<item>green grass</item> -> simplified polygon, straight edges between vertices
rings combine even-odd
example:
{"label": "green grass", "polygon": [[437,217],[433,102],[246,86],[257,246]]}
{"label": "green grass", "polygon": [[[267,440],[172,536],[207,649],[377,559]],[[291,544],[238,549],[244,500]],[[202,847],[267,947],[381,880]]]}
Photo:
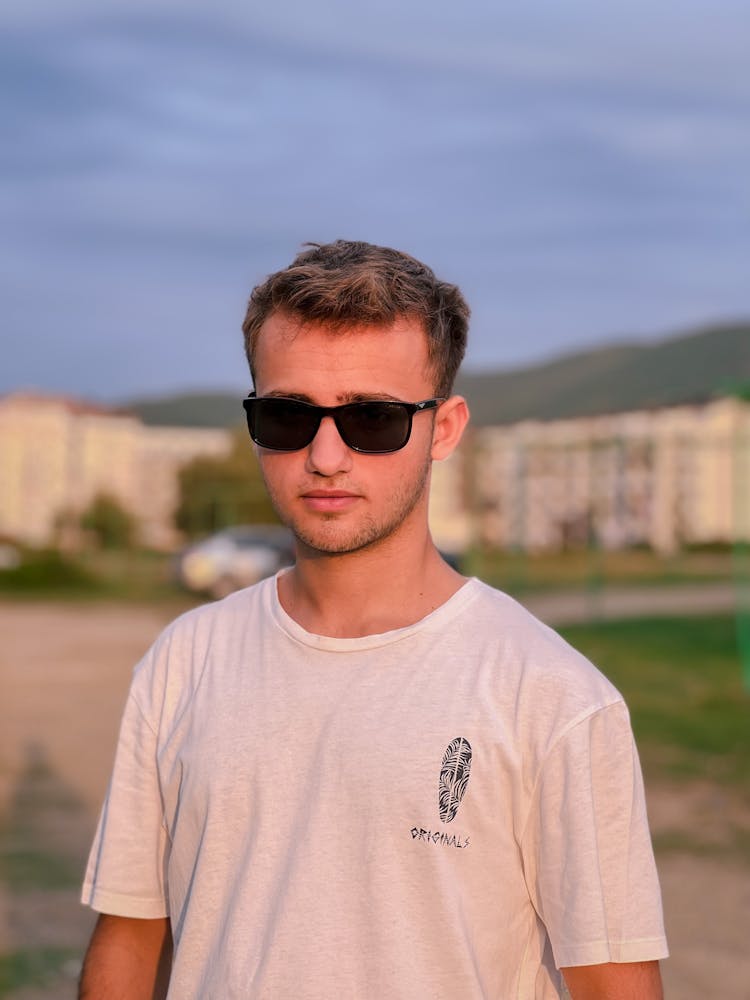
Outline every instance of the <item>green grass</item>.
{"label": "green grass", "polygon": [[172,559],[168,554],[133,549],[129,550],[101,550],[81,554],[78,561],[89,572],[96,575],[101,582],[104,593],[108,596],[133,600],[167,600],[186,596],[184,592],[179,588],[172,575]]}
{"label": "green grass", "polygon": [[21,892],[38,888],[49,890],[77,888],[81,881],[81,866],[64,856],[37,848],[15,848],[3,850],[0,847],[0,883],[13,892]]}
{"label": "green grass", "polygon": [[666,557],[645,549],[636,549],[607,552],[599,550],[576,550],[563,553],[530,554],[521,552],[472,551],[463,559],[462,569],[466,574],[478,576],[495,587],[515,593],[572,587],[597,588],[608,584],[643,586],[732,580],[733,573],[732,554],[727,547],[714,550],[688,550]]}
{"label": "green grass", "polygon": [[[670,557],[664,557],[644,549],[611,552],[582,550],[536,555],[516,552],[472,551],[460,561],[464,573],[481,577],[492,585],[515,594],[563,588],[597,588],[608,585],[655,585],[731,580],[739,572],[727,547],[699,551],[687,550]],[[62,555],[51,550],[23,552],[23,563],[15,569],[0,569],[0,594],[17,599],[110,599],[144,601],[181,601],[187,605],[197,601],[179,588],[173,578],[171,557],[165,554],[132,549],[88,551],[74,556]]]}
{"label": "green grass", "polygon": [[731,822],[727,829],[727,835],[721,839],[707,838],[700,829],[689,827],[659,831],[652,835],[654,849],[658,855],[681,853],[704,857],[740,859],[746,864],[750,864],[750,831]]}
{"label": "green grass", "polygon": [[750,695],[744,690],[733,617],[658,618],[569,626],[559,631],[587,656],[618,686],[628,702],[644,768],[649,779],[703,779],[750,796]]}
{"label": "green grass", "polygon": [[44,948],[18,950],[0,956],[0,996],[6,996],[19,989],[29,986],[43,985],[62,970],[66,963],[79,960],[80,956],[71,949],[48,947]]}
{"label": "green grass", "polygon": [[197,600],[180,589],[172,577],[170,556],[160,553],[138,550],[105,550],[85,552],[74,556],[63,555],[52,550],[29,551],[24,553],[23,561],[17,568],[0,570],[0,594],[15,600],[51,599],[72,600],[90,599],[175,602],[186,607]]}
{"label": "green grass", "polygon": [[84,843],[78,843],[79,835],[89,827],[83,803],[61,778],[50,763],[43,749],[34,746],[27,751],[26,765],[15,781],[15,788],[0,817],[0,884],[13,897],[35,890],[57,891],[79,889],[84,859]]}
{"label": "green grass", "polygon": [[67,557],[52,549],[29,551],[23,555],[23,560],[18,566],[0,570],[0,592],[22,596],[61,591],[79,595],[93,593],[101,587],[101,582],[95,573],[78,562]]}

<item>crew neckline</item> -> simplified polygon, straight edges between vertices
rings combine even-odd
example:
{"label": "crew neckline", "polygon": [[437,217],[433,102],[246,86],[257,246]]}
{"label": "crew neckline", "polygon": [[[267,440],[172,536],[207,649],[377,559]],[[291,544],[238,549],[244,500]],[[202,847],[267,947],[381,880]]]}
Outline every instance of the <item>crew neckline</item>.
{"label": "crew neckline", "polygon": [[336,652],[354,652],[386,646],[403,640],[417,632],[443,626],[461,612],[477,596],[481,583],[476,577],[469,577],[456,592],[441,605],[414,623],[400,628],[364,636],[345,638],[320,635],[309,632],[288,614],[281,604],[278,594],[278,579],[287,570],[282,570],[265,581],[265,601],[267,609],[278,627],[295,641],[314,649]]}

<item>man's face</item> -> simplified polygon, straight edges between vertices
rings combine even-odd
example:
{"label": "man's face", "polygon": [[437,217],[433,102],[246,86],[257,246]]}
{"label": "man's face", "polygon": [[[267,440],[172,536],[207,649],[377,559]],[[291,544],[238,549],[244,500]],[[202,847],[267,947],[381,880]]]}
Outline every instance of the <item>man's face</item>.
{"label": "man's face", "polygon": [[[354,453],[342,440],[331,417],[324,418],[312,443],[297,452],[277,452],[258,447],[260,466],[270,497],[280,517],[292,529],[300,544],[317,553],[342,554],[371,547],[397,534],[425,528],[434,414],[428,411],[414,415],[411,437],[402,450],[382,456]],[[255,353],[256,390],[258,396],[277,395],[296,397],[321,406],[333,406],[365,399],[393,399],[414,403],[434,396],[433,378],[428,364],[426,335],[418,321],[403,318],[386,328],[358,327],[349,332],[330,332],[321,324],[305,325],[290,317],[279,313],[268,319],[261,329]]]}

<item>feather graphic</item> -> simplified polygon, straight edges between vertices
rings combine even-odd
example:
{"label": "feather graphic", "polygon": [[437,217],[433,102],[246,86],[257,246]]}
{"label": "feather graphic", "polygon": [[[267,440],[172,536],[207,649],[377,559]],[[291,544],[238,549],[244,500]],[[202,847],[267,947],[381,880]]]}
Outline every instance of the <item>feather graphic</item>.
{"label": "feather graphic", "polygon": [[451,741],[447,748],[442,761],[439,784],[439,811],[441,822],[448,823],[454,819],[467,788],[470,772],[472,756],[472,749],[468,740],[461,736]]}

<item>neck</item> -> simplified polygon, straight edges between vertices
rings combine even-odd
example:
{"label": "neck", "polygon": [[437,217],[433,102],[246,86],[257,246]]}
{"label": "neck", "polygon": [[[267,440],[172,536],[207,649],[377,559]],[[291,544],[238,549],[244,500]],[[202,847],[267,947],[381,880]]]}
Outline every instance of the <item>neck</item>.
{"label": "neck", "polygon": [[283,609],[308,632],[340,638],[353,638],[382,633],[413,624],[447,601],[465,583],[465,578],[446,564],[427,533],[420,545],[404,548],[398,539],[390,539],[374,548],[336,556],[299,551],[295,566],[279,578],[278,593]]}

